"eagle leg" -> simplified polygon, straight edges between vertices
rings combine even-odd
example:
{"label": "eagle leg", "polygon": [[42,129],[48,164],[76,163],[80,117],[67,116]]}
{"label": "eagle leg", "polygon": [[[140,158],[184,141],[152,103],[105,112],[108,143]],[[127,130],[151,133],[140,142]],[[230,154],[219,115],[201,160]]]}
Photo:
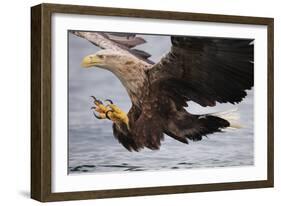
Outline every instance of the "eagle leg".
{"label": "eagle leg", "polygon": [[129,130],[129,119],[126,112],[125,112],[117,106],[113,104],[109,103],[111,104],[106,105],[106,107],[111,108],[105,113],[106,117],[112,121],[117,124],[124,123],[127,127]]}

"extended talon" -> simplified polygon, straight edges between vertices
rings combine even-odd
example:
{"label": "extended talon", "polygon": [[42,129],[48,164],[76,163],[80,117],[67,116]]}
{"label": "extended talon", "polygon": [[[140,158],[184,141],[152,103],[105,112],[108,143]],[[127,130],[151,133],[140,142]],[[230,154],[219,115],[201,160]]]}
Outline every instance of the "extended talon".
{"label": "extended talon", "polygon": [[97,114],[93,111],[94,116],[98,119],[104,119],[106,118],[105,113],[108,109],[104,104],[103,106],[103,102],[95,97],[96,96],[91,96],[94,100],[94,106],[93,106],[90,108],[94,110],[99,113]]}
{"label": "extended talon", "polygon": [[94,112],[93,111],[94,116],[98,119],[102,119],[102,117],[98,115]]}
{"label": "extended talon", "polygon": [[[106,119],[106,118],[118,124],[119,123],[125,123],[128,129],[129,129],[129,120],[127,114],[121,109],[118,106],[114,105],[112,100],[108,99],[107,99],[103,102],[107,102],[109,104],[104,105],[102,101],[97,99],[95,96],[90,96],[94,99],[94,103],[95,105],[90,108],[96,110],[92,112],[97,119]],[[99,113],[97,115],[95,112],[95,111]]]}
{"label": "extended talon", "polygon": [[91,96],[94,100],[94,104],[98,106],[98,105],[102,105],[103,104],[101,100],[98,100],[95,96]]}
{"label": "extended talon", "polygon": [[109,117],[109,112],[113,113],[111,112],[114,112],[112,110],[108,110],[105,114],[107,119],[111,120],[110,115]]}
{"label": "extended talon", "polygon": [[113,101],[109,99],[106,99],[105,102],[110,102],[108,103],[113,104]]}
{"label": "extended talon", "polygon": [[93,111],[94,116],[98,119],[105,119],[106,117],[107,116],[103,113],[99,113],[98,115],[94,112]]}
{"label": "extended talon", "polygon": [[90,96],[94,99],[94,103],[95,105],[90,108],[93,109],[100,113],[104,113],[108,110],[107,106],[104,105],[102,101],[97,99],[95,96]]}

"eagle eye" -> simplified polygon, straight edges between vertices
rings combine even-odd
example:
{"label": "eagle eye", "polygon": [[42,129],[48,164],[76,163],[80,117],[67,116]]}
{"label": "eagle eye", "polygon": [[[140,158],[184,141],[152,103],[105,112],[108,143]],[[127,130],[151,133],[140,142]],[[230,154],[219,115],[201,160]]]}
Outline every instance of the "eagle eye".
{"label": "eagle eye", "polygon": [[97,55],[98,58],[103,59],[104,59],[104,55],[98,54],[100,55]]}

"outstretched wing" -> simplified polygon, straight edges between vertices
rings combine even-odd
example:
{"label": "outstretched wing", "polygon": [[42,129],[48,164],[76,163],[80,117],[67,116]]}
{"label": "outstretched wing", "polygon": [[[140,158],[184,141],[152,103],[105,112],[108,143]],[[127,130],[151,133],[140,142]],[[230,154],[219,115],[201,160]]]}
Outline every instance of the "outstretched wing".
{"label": "outstretched wing", "polygon": [[150,64],[154,64],[150,59],[149,61],[150,54],[144,51],[136,49],[133,49],[133,48],[146,42],[142,37],[136,36],[136,34],[122,33],[115,33],[95,32],[73,31],[70,32],[74,34],[76,34],[75,35],[85,39],[97,46],[103,49],[110,49],[116,51],[116,52],[127,53],[130,55],[133,55],[143,61]]}
{"label": "outstretched wing", "polygon": [[209,38],[203,37],[191,37],[171,36],[172,46],[171,51],[158,63],[149,71],[149,74],[151,82],[161,82],[161,89],[169,91],[171,98],[174,99],[178,106],[186,106],[186,101],[193,101],[203,106],[215,106],[216,102],[223,103],[229,102],[233,104],[240,102],[246,95],[246,90],[252,88],[254,81],[254,74],[253,63],[254,59],[253,47],[254,47],[252,39]]}
{"label": "outstretched wing", "polygon": [[203,106],[214,106],[217,102],[222,103],[229,102],[234,104],[240,102],[246,95],[246,90],[252,88],[254,79],[253,72],[253,47],[252,40],[248,39],[233,39],[190,37],[172,37],[172,47],[168,55],[148,71],[148,76],[150,80],[150,90],[149,95],[144,98],[142,106],[142,113],[139,118],[135,123],[134,139],[138,140],[142,140],[145,146],[152,149],[158,149],[163,138],[164,133],[183,143],[188,143],[188,139],[195,141],[201,140],[203,136],[216,132],[220,132],[224,128],[230,126],[230,122],[222,117],[211,115],[194,115],[187,112],[183,107],[187,106],[186,101],[193,101]]}

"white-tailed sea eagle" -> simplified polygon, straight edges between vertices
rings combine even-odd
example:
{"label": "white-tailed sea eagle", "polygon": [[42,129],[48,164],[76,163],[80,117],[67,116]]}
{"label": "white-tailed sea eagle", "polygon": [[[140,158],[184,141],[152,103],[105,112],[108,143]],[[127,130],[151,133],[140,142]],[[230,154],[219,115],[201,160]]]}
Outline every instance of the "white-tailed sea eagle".
{"label": "white-tailed sea eagle", "polygon": [[130,151],[138,151],[145,147],[152,149],[159,149],[165,134],[181,142],[186,143],[190,140],[198,141],[208,134],[219,132],[224,128],[232,126],[232,122],[221,115],[215,114],[195,115],[188,112],[184,107],[188,106],[187,101],[193,101],[204,107],[209,106],[214,106],[218,103],[239,103],[247,94],[245,90],[252,88],[254,79],[253,72],[253,39],[239,39],[181,36],[171,36],[172,45],[169,53],[158,62],[154,63],[148,59],[150,55],[143,51],[132,48],[146,42],[143,38],[134,34],[91,32],[83,32],[73,31],[74,34],[87,40],[103,49],[82,59],[82,66],[87,68],[95,66],[108,70],[118,77],[126,89],[133,105],[127,114],[109,100],[107,106],[93,96],[95,104],[93,108],[97,112],[96,117],[100,119],[109,118],[113,123],[113,134],[124,147]]}

